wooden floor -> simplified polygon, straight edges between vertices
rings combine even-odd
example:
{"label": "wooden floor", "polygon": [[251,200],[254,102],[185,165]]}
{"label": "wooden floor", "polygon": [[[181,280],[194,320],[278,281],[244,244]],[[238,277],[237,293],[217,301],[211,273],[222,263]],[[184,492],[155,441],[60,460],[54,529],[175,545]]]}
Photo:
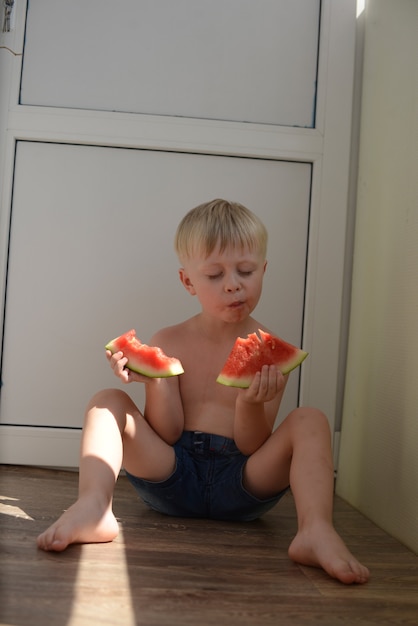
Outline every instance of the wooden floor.
{"label": "wooden floor", "polygon": [[124,478],[119,480],[116,490],[114,508],[121,527],[121,534],[113,543],[71,547],[62,554],[46,553],[36,549],[35,539],[77,496],[77,473],[19,467],[1,466],[0,471],[0,585],[0,623],[15,626],[51,626],[105,624],[120,625],[173,626],[296,625],[300,624],[345,625],[418,624],[418,557],[337,498],[335,504],[335,524],[350,548],[372,571],[371,582],[362,586],[345,586],[329,578],[321,570],[298,566],[287,558],[287,549],[296,527],[293,499],[289,493],[263,520],[243,524],[214,522],[163,517],[145,508]]}

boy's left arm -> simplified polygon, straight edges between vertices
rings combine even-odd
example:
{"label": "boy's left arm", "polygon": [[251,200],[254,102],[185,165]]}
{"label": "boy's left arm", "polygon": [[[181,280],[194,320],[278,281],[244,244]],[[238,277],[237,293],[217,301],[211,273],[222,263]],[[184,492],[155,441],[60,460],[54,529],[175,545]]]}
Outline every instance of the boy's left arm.
{"label": "boy's left arm", "polygon": [[234,425],[234,439],[237,446],[244,455],[251,455],[270,437],[287,382],[288,376],[283,376],[275,366],[264,366],[261,372],[257,373],[249,388],[239,392],[236,401]]}

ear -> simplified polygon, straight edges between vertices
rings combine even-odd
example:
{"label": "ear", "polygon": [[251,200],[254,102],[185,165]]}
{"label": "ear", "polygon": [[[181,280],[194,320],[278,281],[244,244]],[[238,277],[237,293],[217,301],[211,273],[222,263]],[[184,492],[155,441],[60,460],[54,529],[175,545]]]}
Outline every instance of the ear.
{"label": "ear", "polygon": [[268,263],[266,259],[264,262],[263,271],[264,274],[265,272],[267,267],[267,263]]}
{"label": "ear", "polygon": [[196,292],[192,283],[185,269],[180,267],[179,272],[179,277],[181,282],[187,291],[192,295],[196,295]]}

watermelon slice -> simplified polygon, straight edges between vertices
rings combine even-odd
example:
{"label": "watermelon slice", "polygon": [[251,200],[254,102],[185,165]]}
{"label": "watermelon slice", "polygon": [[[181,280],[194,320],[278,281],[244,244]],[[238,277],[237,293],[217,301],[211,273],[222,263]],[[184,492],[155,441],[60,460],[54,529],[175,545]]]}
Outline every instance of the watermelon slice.
{"label": "watermelon slice", "polygon": [[259,336],[255,333],[249,334],[247,338],[238,337],[216,381],[227,386],[245,388],[249,387],[256,373],[261,370],[263,365],[275,365],[285,375],[300,365],[308,353],[281,339],[259,329]]}
{"label": "watermelon slice", "polygon": [[126,367],[135,372],[153,378],[164,378],[181,374],[184,372],[181,362],[177,358],[168,356],[158,347],[152,347],[141,343],[136,336],[136,331],[132,329],[126,333],[114,339],[107,344],[105,348],[113,353],[121,351],[128,360]]}

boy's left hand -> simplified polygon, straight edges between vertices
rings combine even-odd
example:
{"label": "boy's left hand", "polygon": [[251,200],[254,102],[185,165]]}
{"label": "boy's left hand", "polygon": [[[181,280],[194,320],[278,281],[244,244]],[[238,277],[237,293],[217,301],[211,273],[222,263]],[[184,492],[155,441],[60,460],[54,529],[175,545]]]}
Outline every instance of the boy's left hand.
{"label": "boy's left hand", "polygon": [[264,403],[274,399],[283,389],[285,384],[285,380],[283,374],[279,371],[275,365],[264,365],[261,372],[257,372],[249,388],[242,390],[241,400],[250,403]]}

